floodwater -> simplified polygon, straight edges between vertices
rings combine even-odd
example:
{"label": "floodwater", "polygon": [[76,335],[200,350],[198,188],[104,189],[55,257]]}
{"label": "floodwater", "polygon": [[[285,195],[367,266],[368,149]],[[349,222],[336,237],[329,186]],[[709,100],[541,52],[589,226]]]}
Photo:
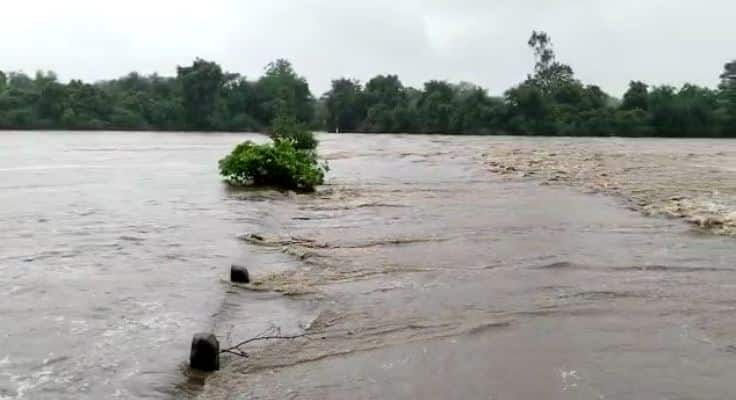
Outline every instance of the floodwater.
{"label": "floodwater", "polygon": [[630,202],[629,206],[647,215],[655,215],[681,219],[703,230],[718,234],[736,236],[736,145],[724,140],[663,139],[560,138],[539,140],[531,139],[502,143],[495,143],[488,155],[488,165],[493,172],[504,175],[510,179],[529,178],[547,185],[570,186],[590,192],[607,193]]}
{"label": "floodwater", "polygon": [[[331,162],[328,184],[315,195],[229,190],[217,179],[216,161],[237,142],[256,136],[134,133],[56,133],[0,133],[0,327],[0,399],[172,398],[235,399],[447,399],[729,399],[736,379],[736,253],[733,238],[698,233],[680,220],[644,217],[613,198],[540,185],[533,181],[510,181],[488,171],[484,154],[495,145],[509,145],[515,138],[382,135],[323,135],[320,153]],[[308,333],[306,338],[258,343],[244,349],[250,358],[224,357],[223,370],[205,379],[186,370],[190,336],[198,331],[214,331],[225,347],[265,331],[288,335]],[[231,262],[247,263],[256,282],[250,287],[231,286],[226,277]]]}

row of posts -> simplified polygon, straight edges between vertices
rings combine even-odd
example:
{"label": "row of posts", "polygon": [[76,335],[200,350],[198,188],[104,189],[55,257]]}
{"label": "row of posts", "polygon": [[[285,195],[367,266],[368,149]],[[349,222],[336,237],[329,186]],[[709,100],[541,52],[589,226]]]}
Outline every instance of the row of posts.
{"label": "row of posts", "polygon": [[[212,372],[220,369],[220,354],[221,354],[219,342],[213,333],[198,333],[193,336],[190,354],[190,368],[206,372]],[[231,265],[230,278],[231,282],[241,284],[246,284],[250,283],[250,276],[247,268],[241,265]]]}

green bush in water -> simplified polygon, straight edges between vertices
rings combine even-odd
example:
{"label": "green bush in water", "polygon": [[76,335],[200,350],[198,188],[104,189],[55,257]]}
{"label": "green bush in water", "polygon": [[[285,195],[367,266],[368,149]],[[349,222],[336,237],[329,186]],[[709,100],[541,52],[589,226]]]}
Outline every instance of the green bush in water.
{"label": "green bush in water", "polygon": [[296,149],[301,150],[312,150],[317,149],[318,141],[307,127],[303,124],[298,122],[294,116],[289,114],[281,114],[276,117],[272,123],[271,133],[271,137],[275,139],[288,139],[292,140]]}
{"label": "green bush in water", "polygon": [[323,183],[326,165],[320,165],[317,159],[315,151],[300,149],[296,140],[291,138],[275,137],[272,144],[256,144],[250,141],[245,142],[237,146],[231,153],[219,162],[220,172],[230,184],[242,186],[270,186],[299,191],[314,191],[315,187]]}

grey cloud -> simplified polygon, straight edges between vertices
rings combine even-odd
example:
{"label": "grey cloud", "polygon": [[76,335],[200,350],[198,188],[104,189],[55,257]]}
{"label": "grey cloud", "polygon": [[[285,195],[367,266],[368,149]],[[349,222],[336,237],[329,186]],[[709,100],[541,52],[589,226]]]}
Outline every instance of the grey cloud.
{"label": "grey cloud", "polygon": [[378,73],[398,73],[407,84],[417,86],[429,79],[475,82],[488,88],[494,95],[522,80],[531,68],[532,58],[524,43],[532,29],[543,29],[552,34],[560,60],[572,65],[582,81],[597,84],[619,96],[633,78],[656,84],[691,82],[714,87],[723,62],[736,57],[731,38],[736,37],[736,25],[729,19],[736,14],[736,3],[724,0],[689,1],[679,0],[515,0],[374,0],[282,0],[260,1],[214,0],[207,1],[141,0],[113,1],[77,0],[57,1],[27,0],[5,5],[0,30],[0,69],[33,71],[37,69],[55,69],[61,77],[94,80],[119,76],[133,70],[173,75],[176,64],[184,64],[199,56],[220,62],[227,70],[257,77],[266,63],[281,56],[292,60],[300,73],[308,78],[317,96],[326,90],[331,79],[349,75],[364,81]]}

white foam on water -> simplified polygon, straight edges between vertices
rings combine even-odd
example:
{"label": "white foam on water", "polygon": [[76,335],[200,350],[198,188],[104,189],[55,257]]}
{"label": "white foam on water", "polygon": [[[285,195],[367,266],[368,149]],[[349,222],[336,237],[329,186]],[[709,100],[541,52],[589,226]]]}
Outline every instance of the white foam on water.
{"label": "white foam on water", "polygon": [[562,387],[563,391],[567,391],[578,388],[578,384],[582,379],[576,370],[568,370],[560,369],[560,374],[562,382]]}

